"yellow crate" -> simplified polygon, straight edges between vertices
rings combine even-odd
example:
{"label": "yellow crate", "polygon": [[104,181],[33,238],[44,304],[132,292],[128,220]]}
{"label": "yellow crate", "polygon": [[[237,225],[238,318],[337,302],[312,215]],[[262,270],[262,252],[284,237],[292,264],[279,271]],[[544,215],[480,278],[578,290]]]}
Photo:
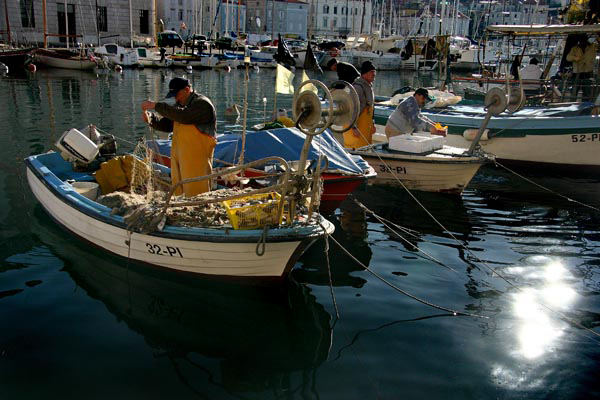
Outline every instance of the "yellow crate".
{"label": "yellow crate", "polygon": [[[259,229],[267,225],[278,225],[282,223],[282,218],[277,219],[278,210],[281,199],[280,193],[274,192],[268,192],[270,193],[251,195],[237,199],[223,201],[223,204],[228,214],[231,223],[234,229],[239,230]],[[242,206],[250,200],[257,200],[261,201],[274,200],[267,203]]]}

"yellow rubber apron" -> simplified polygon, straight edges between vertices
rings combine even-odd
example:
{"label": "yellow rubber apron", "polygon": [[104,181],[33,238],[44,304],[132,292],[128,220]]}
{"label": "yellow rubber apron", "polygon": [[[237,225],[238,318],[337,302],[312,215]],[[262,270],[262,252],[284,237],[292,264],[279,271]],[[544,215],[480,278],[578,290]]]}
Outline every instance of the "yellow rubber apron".
{"label": "yellow rubber apron", "polygon": [[372,136],[375,130],[374,124],[373,122],[374,106],[371,105],[363,109],[358,118],[356,125],[361,134],[358,138],[354,133],[352,129],[345,131],[343,135],[344,139],[344,147],[354,149],[368,145],[372,143]]}
{"label": "yellow rubber apron", "polygon": [[[216,144],[216,140],[214,137],[204,134],[193,125],[174,122],[173,131],[173,137],[171,151],[171,172],[172,184],[176,184],[182,180],[211,174],[214,151]],[[210,191],[210,180],[204,180],[183,185],[183,189],[179,188],[175,191],[175,195],[185,194],[186,198]]]}

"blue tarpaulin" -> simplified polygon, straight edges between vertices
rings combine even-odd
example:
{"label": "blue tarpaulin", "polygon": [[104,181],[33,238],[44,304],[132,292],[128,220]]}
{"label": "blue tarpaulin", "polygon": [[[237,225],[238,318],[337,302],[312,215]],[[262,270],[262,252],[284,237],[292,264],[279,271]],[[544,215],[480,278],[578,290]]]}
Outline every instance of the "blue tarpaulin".
{"label": "blue tarpaulin", "polygon": [[[246,147],[244,161],[249,162],[272,156],[277,156],[289,161],[298,161],[305,139],[305,135],[295,128],[282,128],[269,130],[246,132]],[[317,160],[320,154],[327,156],[329,164],[328,172],[337,172],[362,175],[369,167],[367,163],[359,157],[351,155],[338,143],[329,131],[325,131],[320,135],[313,138],[308,156],[308,161]],[[238,162],[241,150],[241,133],[227,133],[217,137],[218,142],[214,152],[215,166],[222,166],[216,160],[220,160],[234,164]],[[171,141],[167,140],[156,140],[160,154],[170,156]]]}

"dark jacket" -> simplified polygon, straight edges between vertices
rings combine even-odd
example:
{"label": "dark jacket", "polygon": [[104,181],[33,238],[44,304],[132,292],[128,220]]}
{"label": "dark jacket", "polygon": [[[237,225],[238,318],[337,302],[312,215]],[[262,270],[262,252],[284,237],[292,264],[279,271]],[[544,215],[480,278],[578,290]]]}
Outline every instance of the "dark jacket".
{"label": "dark jacket", "polygon": [[166,103],[160,102],[155,104],[155,111],[163,117],[153,115],[150,124],[153,128],[166,132],[171,132],[173,129],[173,121],[185,124],[193,124],[202,132],[211,136],[216,136],[216,110],[210,98],[192,91],[185,105],[182,106],[178,105],[172,106]]}
{"label": "dark jacket", "polygon": [[338,79],[346,81],[346,82],[353,83],[355,79],[361,75],[356,68],[351,64],[344,62],[337,62],[337,71]]}

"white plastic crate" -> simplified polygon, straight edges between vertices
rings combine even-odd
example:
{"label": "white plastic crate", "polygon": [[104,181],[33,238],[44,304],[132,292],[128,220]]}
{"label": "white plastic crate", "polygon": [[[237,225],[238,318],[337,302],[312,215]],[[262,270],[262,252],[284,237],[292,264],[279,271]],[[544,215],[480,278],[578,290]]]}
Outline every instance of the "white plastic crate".
{"label": "white plastic crate", "polygon": [[442,148],[444,143],[444,139],[442,136],[432,135],[428,136],[425,133],[417,135],[406,134],[390,137],[388,146],[392,150],[413,153],[425,153],[437,150]]}

